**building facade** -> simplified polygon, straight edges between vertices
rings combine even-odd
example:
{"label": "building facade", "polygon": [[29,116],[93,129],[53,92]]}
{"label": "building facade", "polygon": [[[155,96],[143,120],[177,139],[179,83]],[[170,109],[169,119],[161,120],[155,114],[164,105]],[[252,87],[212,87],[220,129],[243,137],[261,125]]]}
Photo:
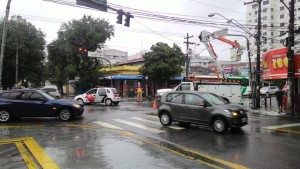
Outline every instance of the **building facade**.
{"label": "building facade", "polygon": [[[104,48],[105,49],[101,49],[101,56],[106,59],[110,61],[112,65],[114,65],[122,63],[126,61],[127,61],[128,57],[128,52],[114,49]],[[103,60],[104,65],[109,65],[109,63],[107,61]]]}
{"label": "building facade", "polygon": [[[278,0],[262,0],[261,9],[261,37],[262,35],[261,42],[261,54],[270,50],[284,47],[285,40],[288,35],[287,30],[288,32],[289,20],[289,10]],[[246,26],[253,36],[254,35],[257,33],[258,15],[258,3],[247,4]],[[296,15],[300,12],[300,0],[295,0],[295,29],[300,29],[300,15]],[[255,42],[255,38],[252,36],[249,36],[250,42],[250,48],[252,53],[251,60],[255,62],[257,57],[257,47]],[[300,50],[298,48],[299,46],[300,36],[296,36],[295,41],[296,52]],[[290,0],[284,0],[285,4],[289,6]]]}

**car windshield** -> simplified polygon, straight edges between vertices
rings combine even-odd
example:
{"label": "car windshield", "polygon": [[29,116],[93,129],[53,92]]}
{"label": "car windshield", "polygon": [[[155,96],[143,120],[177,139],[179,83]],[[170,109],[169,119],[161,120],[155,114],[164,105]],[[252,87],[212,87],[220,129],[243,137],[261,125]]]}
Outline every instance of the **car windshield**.
{"label": "car windshield", "polygon": [[55,100],[55,98],[53,97],[41,90],[39,90],[39,93],[45,97],[46,99],[51,100]]}
{"label": "car windshield", "polygon": [[219,96],[209,93],[204,93],[206,94],[201,94],[201,98],[202,97],[206,100],[216,105],[228,104],[228,102],[227,102]]}

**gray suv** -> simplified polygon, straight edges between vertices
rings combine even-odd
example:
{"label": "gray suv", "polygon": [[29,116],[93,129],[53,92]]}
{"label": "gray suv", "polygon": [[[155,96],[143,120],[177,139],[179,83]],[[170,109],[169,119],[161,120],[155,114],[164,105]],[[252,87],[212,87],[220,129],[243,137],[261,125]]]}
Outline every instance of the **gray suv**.
{"label": "gray suv", "polygon": [[176,122],[181,122],[199,124],[204,124],[212,126],[215,132],[220,133],[224,133],[230,128],[241,127],[247,124],[248,118],[245,109],[241,105],[228,103],[227,101],[218,96],[214,94],[205,92],[185,91],[173,91],[164,94],[161,98],[161,103],[158,109],[158,115],[160,119],[161,124],[165,126],[171,125],[173,121]]}

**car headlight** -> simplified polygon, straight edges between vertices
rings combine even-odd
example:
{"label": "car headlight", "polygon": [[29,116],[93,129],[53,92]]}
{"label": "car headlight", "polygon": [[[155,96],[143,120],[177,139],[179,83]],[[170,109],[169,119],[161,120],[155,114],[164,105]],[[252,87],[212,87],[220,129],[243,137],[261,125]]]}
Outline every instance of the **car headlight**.
{"label": "car headlight", "polygon": [[78,104],[74,104],[72,105],[76,108],[80,108],[81,106]]}
{"label": "car headlight", "polygon": [[238,116],[238,112],[234,111],[225,110],[223,111],[227,112],[228,115],[231,115],[235,117]]}

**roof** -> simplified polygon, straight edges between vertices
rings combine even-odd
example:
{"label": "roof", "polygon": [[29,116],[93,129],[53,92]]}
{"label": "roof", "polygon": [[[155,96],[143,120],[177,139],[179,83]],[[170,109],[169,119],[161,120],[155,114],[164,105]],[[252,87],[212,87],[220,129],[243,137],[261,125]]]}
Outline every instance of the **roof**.
{"label": "roof", "polygon": [[124,62],[119,64],[120,65],[124,65],[132,63],[136,63],[143,62],[146,60],[143,58],[138,58],[136,59],[128,60]]}

